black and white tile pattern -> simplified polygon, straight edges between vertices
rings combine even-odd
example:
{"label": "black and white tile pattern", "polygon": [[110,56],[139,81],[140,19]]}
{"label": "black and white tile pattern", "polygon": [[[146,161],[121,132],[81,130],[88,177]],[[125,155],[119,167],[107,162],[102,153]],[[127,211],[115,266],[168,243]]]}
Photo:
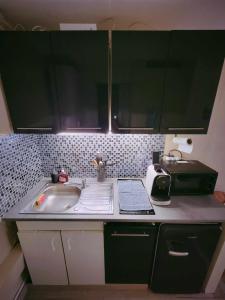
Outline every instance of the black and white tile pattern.
{"label": "black and white tile pattern", "polygon": [[146,175],[147,166],[151,163],[152,157],[152,151],[163,151],[164,147],[164,135],[133,135],[129,134],[125,135],[88,134],[79,134],[66,136],[54,135],[30,135],[21,134],[0,137],[0,164],[1,168],[0,175],[0,217],[13,206],[39,181],[45,176],[49,177],[54,167],[59,170],[61,166],[68,172],[71,177],[96,177],[96,170],[91,166],[90,161],[95,158],[97,151],[99,151],[106,155],[111,162],[115,162],[115,165],[107,168],[107,176],[112,177],[142,177]]}
{"label": "black and white tile pattern", "polygon": [[117,162],[114,166],[107,168],[107,175],[110,177],[139,177],[145,176],[147,167],[151,163],[152,157],[152,151],[163,151],[164,147],[164,135],[133,135],[129,134],[125,135],[120,134],[116,135],[98,134],[84,134],[80,135],[63,136],[55,135],[42,135],[39,146],[43,164],[43,171],[45,176],[49,176],[54,166],[58,169],[63,166],[70,176],[79,177],[96,177],[96,171],[93,166],[91,166],[90,161],[94,159],[98,150],[99,151],[106,155],[111,162]]}
{"label": "black and white tile pattern", "polygon": [[0,216],[1,216],[8,211],[10,207],[14,206],[20,199],[26,195],[27,191],[33,187],[43,176],[41,159],[38,146],[38,136],[32,135],[10,135],[6,136],[0,137],[0,202]]}

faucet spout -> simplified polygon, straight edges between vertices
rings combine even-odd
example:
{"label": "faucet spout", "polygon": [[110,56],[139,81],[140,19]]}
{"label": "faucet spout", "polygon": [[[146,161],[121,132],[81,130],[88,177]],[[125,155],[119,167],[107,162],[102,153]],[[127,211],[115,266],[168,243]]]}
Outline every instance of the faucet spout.
{"label": "faucet spout", "polygon": [[100,182],[104,181],[106,177],[106,166],[105,162],[101,161],[99,161],[99,163],[97,167],[97,181]]}

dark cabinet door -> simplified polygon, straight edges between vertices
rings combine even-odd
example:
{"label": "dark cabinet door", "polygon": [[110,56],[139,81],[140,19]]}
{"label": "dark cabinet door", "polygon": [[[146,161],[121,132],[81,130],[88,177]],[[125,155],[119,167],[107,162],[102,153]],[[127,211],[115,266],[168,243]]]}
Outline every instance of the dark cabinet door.
{"label": "dark cabinet door", "polygon": [[60,127],[61,131],[102,132],[107,130],[108,110],[108,33],[99,31],[68,31],[63,32],[54,32],[51,37],[52,41],[54,60],[54,66],[56,90],[57,94],[60,118]]}
{"label": "dark cabinet door", "polygon": [[147,224],[134,224],[130,223],[126,224],[114,223],[110,223],[105,226],[104,230],[105,252],[105,269],[106,283],[148,283],[150,276],[152,267],[157,228],[155,225]]}
{"label": "dark cabinet door", "polygon": [[224,50],[225,40],[225,35],[224,31],[172,31],[167,66],[164,95],[164,103],[161,120],[160,133],[206,133],[207,131],[213,106],[225,54]]}
{"label": "dark cabinet door", "polygon": [[0,32],[0,69],[1,77],[8,106],[11,117],[13,127],[15,132],[42,132],[49,133],[55,131],[54,112],[52,101],[53,100],[51,75],[50,56],[50,40],[48,32]]}
{"label": "dark cabinet door", "polygon": [[152,276],[150,287],[154,292],[165,293],[196,293],[201,292],[202,286],[206,275],[214,252],[221,232],[220,226],[216,224],[161,224],[159,231],[159,235],[157,241],[157,245]]}
{"label": "dark cabinet door", "polygon": [[112,127],[114,132],[118,132],[127,133],[131,132],[136,133],[153,133],[159,131],[160,115],[163,97],[163,89],[165,74],[166,62],[166,58],[168,50],[169,32],[162,32],[118,31],[112,33]]}

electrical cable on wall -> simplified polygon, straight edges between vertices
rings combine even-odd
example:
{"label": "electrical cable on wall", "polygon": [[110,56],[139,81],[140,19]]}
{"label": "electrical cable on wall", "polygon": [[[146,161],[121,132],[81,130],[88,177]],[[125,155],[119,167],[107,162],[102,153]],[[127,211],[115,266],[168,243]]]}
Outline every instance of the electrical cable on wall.
{"label": "electrical cable on wall", "polygon": [[13,30],[18,31],[25,31],[26,30],[24,26],[20,24],[16,24],[14,28],[13,29]]}
{"label": "electrical cable on wall", "polygon": [[99,22],[97,23],[97,27],[98,29],[102,29],[115,30],[116,28],[116,23],[114,18],[112,17],[108,17],[110,18],[105,18]]}
{"label": "electrical cable on wall", "polygon": [[[182,157],[182,152],[177,149],[173,149],[169,150],[168,154],[162,154],[160,157],[162,160],[164,156],[165,158],[165,160],[177,161],[182,160],[183,156]],[[179,153],[179,157],[173,154],[173,152],[175,152]]]}
{"label": "electrical cable on wall", "polygon": [[[5,17],[1,11],[0,12],[0,31],[27,31],[27,30],[23,25],[19,23],[14,26],[10,24],[10,23]],[[44,31],[47,29],[39,25],[36,25],[32,27],[31,31]]]}
{"label": "electrical cable on wall", "polygon": [[46,28],[43,27],[38,25],[34,25],[36,26],[32,27],[32,31],[46,31]]}
{"label": "electrical cable on wall", "polygon": [[147,24],[139,21],[135,21],[137,22],[134,22],[128,25],[128,30],[141,30],[145,29],[145,30],[149,29],[150,26]]}

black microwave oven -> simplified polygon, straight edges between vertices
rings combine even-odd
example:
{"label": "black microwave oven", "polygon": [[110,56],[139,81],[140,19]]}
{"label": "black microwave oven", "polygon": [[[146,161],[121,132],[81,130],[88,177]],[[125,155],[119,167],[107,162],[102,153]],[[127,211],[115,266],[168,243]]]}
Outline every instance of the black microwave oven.
{"label": "black microwave oven", "polygon": [[196,160],[181,160],[179,161],[162,161],[161,164],[162,168],[171,176],[171,180],[170,195],[197,195],[212,194],[214,191],[218,174],[216,171]]}

